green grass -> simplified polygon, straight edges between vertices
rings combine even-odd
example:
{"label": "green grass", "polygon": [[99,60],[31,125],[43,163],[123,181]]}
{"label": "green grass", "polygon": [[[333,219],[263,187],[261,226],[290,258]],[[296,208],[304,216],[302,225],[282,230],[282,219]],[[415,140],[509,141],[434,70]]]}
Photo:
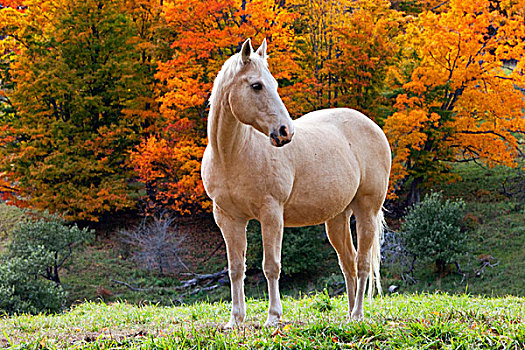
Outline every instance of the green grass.
{"label": "green grass", "polygon": [[11,205],[7,205],[6,203],[0,202],[0,254],[5,250],[5,246],[9,241],[13,231],[19,224],[21,222],[25,221],[29,215],[24,210]]}
{"label": "green grass", "polygon": [[284,320],[279,327],[268,328],[260,327],[265,318],[267,301],[249,300],[246,323],[243,327],[233,330],[222,329],[229,316],[229,303],[197,303],[189,306],[163,307],[152,305],[137,306],[120,302],[111,304],[88,302],[74,306],[69,311],[59,315],[16,316],[0,318],[0,346],[10,346],[16,349],[178,349],[237,349],[241,348],[344,349],[523,349],[525,345],[525,298],[516,297],[494,298],[473,297],[464,295],[454,296],[444,294],[398,295],[374,299],[372,304],[365,302],[365,322],[348,322],[346,312],[346,300],[342,297],[328,299],[324,293],[296,299],[285,297],[283,301]]}
{"label": "green grass", "polygon": [[[179,284],[176,276],[160,276],[138,269],[117,244],[108,240],[101,241],[76,254],[60,276],[69,294],[68,302],[75,305],[61,315],[13,316],[0,316],[0,348],[39,349],[75,348],[82,349],[186,349],[286,348],[303,349],[322,348],[383,349],[525,349],[525,341],[525,203],[522,195],[507,196],[502,193],[504,183],[508,190],[516,187],[517,171],[506,168],[484,169],[471,164],[461,164],[454,167],[463,180],[437,187],[448,198],[465,198],[468,212],[466,220],[470,228],[468,253],[459,261],[467,279],[461,283],[461,276],[453,274],[453,265],[447,275],[437,276],[431,266],[417,266],[416,284],[408,284],[392,277],[385,265],[382,269],[384,289],[395,283],[403,293],[432,293],[436,294],[389,295],[365,306],[365,322],[346,322],[346,301],[341,297],[329,298],[324,293],[303,297],[297,297],[328,287],[333,291],[339,288],[342,277],[333,250],[316,275],[283,277],[281,283],[285,321],[279,327],[268,329],[259,327],[265,320],[267,302],[249,298],[246,326],[231,332],[221,329],[228,319],[230,305],[219,300],[230,300],[228,285],[217,289],[211,294],[199,294],[182,298],[188,306],[173,306],[183,293],[173,288]],[[264,298],[267,283],[261,274],[247,275],[246,295],[250,298]],[[226,257],[220,251],[204,264],[195,263],[198,273],[216,272],[226,265]],[[480,255],[490,255],[498,259],[499,263],[476,278]],[[120,280],[149,291],[143,292],[133,291],[111,280]],[[210,253],[209,249],[201,251],[203,261]],[[482,295],[503,297],[488,298]]]}

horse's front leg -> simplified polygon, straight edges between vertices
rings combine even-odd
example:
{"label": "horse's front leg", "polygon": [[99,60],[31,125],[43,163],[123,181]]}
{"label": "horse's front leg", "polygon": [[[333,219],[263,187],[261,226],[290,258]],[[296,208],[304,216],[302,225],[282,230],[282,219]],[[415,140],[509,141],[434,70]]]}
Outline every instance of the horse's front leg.
{"label": "horse's front leg", "polygon": [[269,303],[268,316],[264,326],[273,326],[279,322],[283,312],[280,298],[279,285],[279,281],[281,265],[281,250],[283,230],[283,209],[277,206],[268,209],[260,218],[261,224],[264,253],[263,262],[263,270],[268,283]]}
{"label": "horse's front leg", "polygon": [[243,219],[235,218],[229,215],[216,206],[214,206],[214,214],[216,222],[221,230],[226,245],[228,262],[229,274],[231,287],[232,307],[230,320],[225,327],[232,328],[242,323],[246,315],[246,310],[244,288],[245,260],[246,248],[246,230],[247,220]]}

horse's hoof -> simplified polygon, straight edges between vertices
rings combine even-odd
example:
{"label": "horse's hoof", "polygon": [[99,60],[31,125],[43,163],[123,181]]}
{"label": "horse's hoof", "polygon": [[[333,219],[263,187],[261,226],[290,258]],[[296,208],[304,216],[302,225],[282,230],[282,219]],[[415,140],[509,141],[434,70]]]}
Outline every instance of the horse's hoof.
{"label": "horse's hoof", "polygon": [[223,327],[226,331],[227,330],[235,329],[237,326],[238,325],[234,322],[230,321]]}
{"label": "horse's hoof", "polygon": [[242,325],[242,320],[237,321],[233,318],[231,318],[227,324],[224,327],[225,330],[229,330],[233,329],[238,328]]}
{"label": "horse's hoof", "polygon": [[280,322],[280,318],[275,316],[269,316],[265,323],[264,322],[264,327],[271,327],[278,326]]}
{"label": "horse's hoof", "polygon": [[363,321],[364,317],[362,310],[361,312],[354,311],[351,316],[350,319],[350,320],[355,321]]}

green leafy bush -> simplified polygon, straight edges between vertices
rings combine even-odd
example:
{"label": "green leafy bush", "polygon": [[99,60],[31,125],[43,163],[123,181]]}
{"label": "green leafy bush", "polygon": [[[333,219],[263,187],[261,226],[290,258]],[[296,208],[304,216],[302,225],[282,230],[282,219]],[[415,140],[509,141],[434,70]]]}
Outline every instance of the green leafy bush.
{"label": "green leafy bush", "polygon": [[66,294],[61,286],[49,280],[44,279],[39,277],[45,272],[45,267],[54,259],[44,247],[35,247],[35,250],[25,258],[19,257],[4,258],[0,267],[0,312],[5,312],[9,314],[20,313],[29,313],[34,314],[42,312],[56,312],[60,310],[66,297]]}
{"label": "green leafy bush", "polygon": [[[328,254],[324,236],[324,227],[320,226],[306,226],[308,227],[289,228],[285,228],[283,236],[282,251],[282,273],[289,276],[295,274],[314,272],[319,269],[319,264],[325,260]],[[261,231],[260,224],[255,221],[251,221],[248,226],[247,231],[247,239],[248,243],[247,254],[247,268],[261,270],[262,266],[263,252]]]}
{"label": "green leafy bush", "polygon": [[39,220],[22,222],[13,232],[12,240],[8,246],[6,254],[0,259],[2,263],[0,267],[0,311],[11,314],[23,312],[27,313],[54,312],[59,311],[65,300],[66,294],[60,283],[59,270],[71,256],[73,252],[80,244],[92,238],[93,232],[87,229],[80,229],[75,225],[67,225],[65,221],[56,216],[47,215]]}
{"label": "green leafy bush", "polygon": [[456,262],[460,255],[466,252],[466,233],[463,227],[462,223],[465,210],[465,203],[461,200],[454,201],[444,200],[440,193],[431,193],[424,198],[421,202],[410,209],[405,217],[405,221],[401,226],[407,251],[421,262],[426,263],[435,262],[438,272],[444,271],[447,265],[451,263]]}
{"label": "green leafy bush", "polygon": [[13,231],[13,239],[8,248],[8,255],[12,257],[17,257],[26,258],[43,247],[44,251],[53,258],[46,264],[45,269],[44,277],[60,285],[59,270],[71,256],[75,247],[90,240],[93,236],[93,231],[86,228],[80,230],[77,225],[67,225],[65,221],[56,215],[47,215],[47,217],[22,223]]}

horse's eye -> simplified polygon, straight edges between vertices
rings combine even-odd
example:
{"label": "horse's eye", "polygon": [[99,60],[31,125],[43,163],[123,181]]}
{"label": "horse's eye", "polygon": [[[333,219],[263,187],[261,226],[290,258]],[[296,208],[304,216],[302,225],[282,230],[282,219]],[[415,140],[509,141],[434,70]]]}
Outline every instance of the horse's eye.
{"label": "horse's eye", "polygon": [[262,90],[262,86],[263,87],[261,83],[255,83],[250,86],[255,90]]}

